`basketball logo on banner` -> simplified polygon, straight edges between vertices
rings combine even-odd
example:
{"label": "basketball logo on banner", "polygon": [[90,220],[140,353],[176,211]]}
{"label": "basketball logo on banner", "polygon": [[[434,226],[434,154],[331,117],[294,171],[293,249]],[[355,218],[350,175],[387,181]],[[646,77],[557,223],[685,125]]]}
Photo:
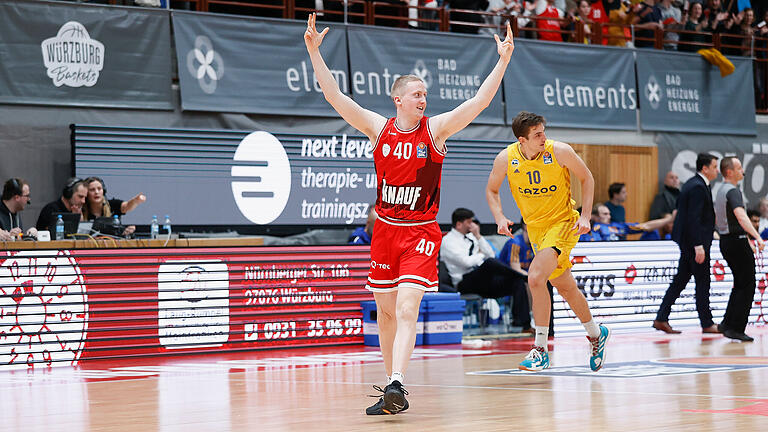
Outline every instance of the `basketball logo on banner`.
{"label": "basketball logo on banner", "polygon": [[100,73],[103,68],[105,51],[104,46],[101,42],[91,38],[87,30],[80,22],[70,21],[61,26],[56,36],[43,41],[41,45],[44,64],[47,70],[47,75],[53,80],[53,84],[57,87],[64,85],[70,87],[92,87],[97,83]]}
{"label": "basketball logo on banner", "polygon": [[232,190],[236,204],[241,213],[250,221],[257,224],[267,224],[278,218],[282,213],[288,201],[291,190],[291,168],[287,153],[278,139],[268,132],[258,131],[250,134],[241,141],[236,151],[233,159],[236,164],[231,167],[232,183]]}
{"label": "basketball logo on banner", "polygon": [[64,365],[76,365],[82,353],[86,338],[88,315],[86,291],[82,275],[75,260],[65,251],[23,251],[9,255],[0,261],[0,329],[0,366],[34,367],[35,363],[47,366]]}

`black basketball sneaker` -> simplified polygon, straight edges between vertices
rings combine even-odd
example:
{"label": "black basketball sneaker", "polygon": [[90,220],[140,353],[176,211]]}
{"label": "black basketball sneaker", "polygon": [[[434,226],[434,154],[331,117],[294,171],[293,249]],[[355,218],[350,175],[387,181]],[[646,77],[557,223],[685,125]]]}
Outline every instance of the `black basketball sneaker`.
{"label": "black basketball sneaker", "polygon": [[372,386],[376,390],[384,394],[380,396],[376,395],[368,395],[371,397],[379,397],[378,402],[367,408],[366,415],[379,415],[396,414],[404,411],[409,408],[409,404],[405,397],[408,393],[399,381],[395,381],[383,389],[376,385]]}

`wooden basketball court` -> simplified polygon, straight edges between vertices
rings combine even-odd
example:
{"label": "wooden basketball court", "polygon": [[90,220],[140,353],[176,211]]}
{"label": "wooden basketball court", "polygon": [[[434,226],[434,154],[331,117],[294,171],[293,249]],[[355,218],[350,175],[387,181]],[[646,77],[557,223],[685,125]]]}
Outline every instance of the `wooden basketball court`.
{"label": "wooden basketball court", "polygon": [[606,366],[598,373],[590,372],[587,364],[588,346],[585,337],[556,338],[551,348],[552,370],[539,374],[519,372],[515,367],[530,347],[531,339],[517,339],[473,344],[418,347],[406,376],[410,410],[394,416],[366,416],[363,409],[374,402],[372,384],[385,385],[383,368],[377,348],[347,347],[253,352],[234,354],[85,363],[76,369],[68,367],[0,372],[1,431],[366,431],[389,430],[503,431],[516,430],[546,431],[757,430],[768,426],[768,328],[749,328],[747,332],[756,337],[753,343],[737,343],[716,335],[702,335],[698,329],[687,328],[682,335],[670,336],[652,332],[615,334],[609,342]]}

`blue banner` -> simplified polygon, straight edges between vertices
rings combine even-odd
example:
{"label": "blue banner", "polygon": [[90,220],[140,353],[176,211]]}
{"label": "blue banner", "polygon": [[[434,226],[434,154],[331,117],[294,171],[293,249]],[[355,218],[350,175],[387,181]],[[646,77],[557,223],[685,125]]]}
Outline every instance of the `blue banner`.
{"label": "blue banner", "polygon": [[[476,94],[478,89],[499,59],[494,39],[488,36],[459,36],[451,34],[376,28],[349,25],[348,29],[351,72],[351,86],[353,97],[361,106],[388,117],[394,116],[395,108],[390,96],[391,85],[398,76],[412,74],[420,77],[425,81],[428,91],[426,115],[432,116],[451,110]],[[501,88],[488,107],[476,118],[475,123],[504,124]]]}
{"label": "blue banner", "polygon": [[172,63],[169,15],[167,11],[55,3],[6,0],[0,4],[0,103],[172,110]]}
{"label": "blue banner", "polygon": [[729,57],[736,70],[726,77],[721,77],[719,69],[696,54],[643,50],[638,50],[637,55],[637,70],[640,99],[641,129],[655,131],[707,133],[743,135],[756,135],[752,58]]}
{"label": "blue banner", "polygon": [[510,124],[519,111],[528,111],[543,115],[550,126],[601,129],[636,130],[637,95],[632,51],[627,49],[567,44],[545,43],[516,39],[516,47],[504,80],[507,121]]}
{"label": "blue banner", "polygon": [[[290,21],[219,16],[197,13],[172,13],[179,73],[182,109],[222,112],[326,116],[338,116],[326,101],[316,80],[303,39],[306,24],[300,21]],[[343,25],[332,25],[320,49],[324,58],[343,91],[348,92],[346,39]]]}

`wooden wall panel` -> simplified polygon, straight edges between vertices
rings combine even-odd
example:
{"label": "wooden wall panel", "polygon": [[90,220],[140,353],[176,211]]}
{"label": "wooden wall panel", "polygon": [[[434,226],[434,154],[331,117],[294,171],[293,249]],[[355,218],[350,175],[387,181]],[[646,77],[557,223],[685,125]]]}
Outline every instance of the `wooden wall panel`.
{"label": "wooden wall panel", "polygon": [[[651,203],[658,190],[658,152],[656,147],[651,147],[608,145],[571,144],[576,152],[585,162],[592,172],[595,179],[595,203],[601,203],[608,200],[608,188],[611,183],[620,182],[627,184],[628,198],[624,204],[627,214],[627,221],[634,222],[641,222],[647,220]],[[577,203],[577,207],[581,205],[581,199],[580,186],[577,180],[573,179],[572,184],[573,196]]]}

